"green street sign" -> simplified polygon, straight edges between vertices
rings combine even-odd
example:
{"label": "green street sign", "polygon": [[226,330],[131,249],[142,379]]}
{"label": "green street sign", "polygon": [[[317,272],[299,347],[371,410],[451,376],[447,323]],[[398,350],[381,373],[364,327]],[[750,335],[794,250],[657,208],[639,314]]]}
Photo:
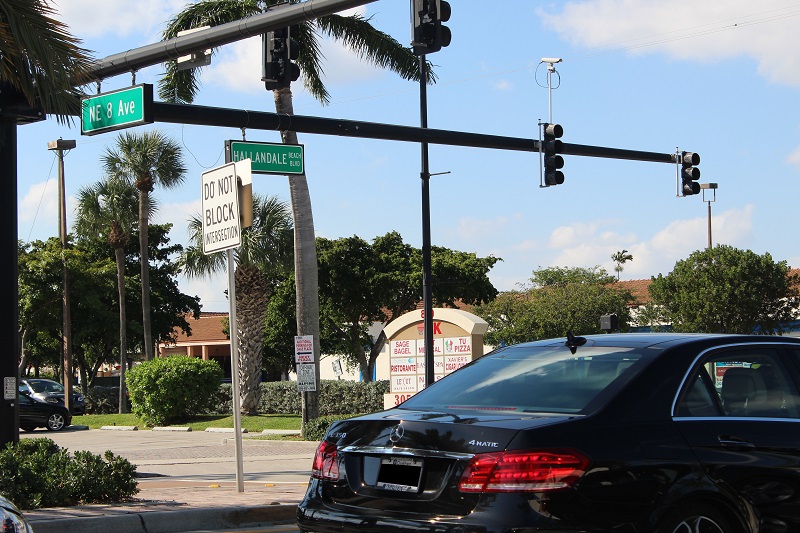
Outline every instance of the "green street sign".
{"label": "green street sign", "polygon": [[153,117],[153,84],[142,84],[127,88],[81,99],[81,135],[93,135],[154,122]]}
{"label": "green street sign", "polygon": [[290,145],[278,143],[269,143],[228,140],[225,145],[227,160],[235,162],[245,159],[251,159],[252,173],[291,175],[297,175],[304,174],[304,156],[303,145]]}

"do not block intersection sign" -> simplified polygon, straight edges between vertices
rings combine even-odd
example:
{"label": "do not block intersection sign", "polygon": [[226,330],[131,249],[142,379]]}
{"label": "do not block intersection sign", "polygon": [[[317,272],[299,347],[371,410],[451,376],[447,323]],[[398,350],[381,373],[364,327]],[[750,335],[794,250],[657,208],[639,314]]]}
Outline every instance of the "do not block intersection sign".
{"label": "do not block intersection sign", "polygon": [[216,168],[202,174],[202,245],[204,254],[208,254],[236,247],[241,245],[241,233],[242,229],[239,205],[238,185],[243,173],[250,174],[250,160],[244,160],[237,163],[230,163]]}

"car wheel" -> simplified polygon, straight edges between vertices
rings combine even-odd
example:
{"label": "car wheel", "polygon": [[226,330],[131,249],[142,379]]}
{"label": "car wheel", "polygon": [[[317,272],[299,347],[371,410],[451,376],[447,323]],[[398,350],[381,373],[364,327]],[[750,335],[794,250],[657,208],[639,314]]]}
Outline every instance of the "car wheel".
{"label": "car wheel", "polygon": [[709,506],[690,504],[674,510],[666,515],[656,533],[731,533],[738,532],[738,527],[734,529],[729,520],[716,508]]}
{"label": "car wheel", "polygon": [[47,424],[47,429],[51,431],[59,431],[65,427],[65,418],[62,414],[58,413],[53,413],[48,417]]}

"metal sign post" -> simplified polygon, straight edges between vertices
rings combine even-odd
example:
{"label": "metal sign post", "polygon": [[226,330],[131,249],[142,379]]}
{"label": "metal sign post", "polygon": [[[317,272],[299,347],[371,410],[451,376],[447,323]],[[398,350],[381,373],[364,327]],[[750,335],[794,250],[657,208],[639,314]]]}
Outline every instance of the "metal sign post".
{"label": "metal sign post", "polygon": [[232,401],[234,422],[237,492],[244,492],[242,445],[241,412],[238,337],[238,327],[236,314],[235,265],[232,249],[241,245],[241,232],[242,228],[238,190],[239,172],[250,176],[250,160],[246,159],[238,163],[231,162],[202,174],[201,194],[202,216],[202,246],[204,255],[226,250],[227,256],[230,342],[232,377]]}

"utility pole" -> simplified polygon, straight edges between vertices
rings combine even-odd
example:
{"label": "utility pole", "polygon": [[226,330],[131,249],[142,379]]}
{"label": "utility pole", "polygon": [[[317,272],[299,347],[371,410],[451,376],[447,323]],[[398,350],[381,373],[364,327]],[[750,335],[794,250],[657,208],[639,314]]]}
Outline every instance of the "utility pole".
{"label": "utility pole", "polygon": [[[716,201],[716,191],[718,188],[718,183],[701,183],[700,188],[702,192],[702,200],[707,203],[707,224],[708,246],[709,251],[712,247],[712,212],[711,203]],[[710,190],[712,196],[709,198],[706,197],[706,190]]]}
{"label": "utility pole", "polygon": [[64,171],[64,150],[70,150],[76,148],[76,141],[59,139],[48,143],[48,149],[56,151],[59,161],[58,173],[59,185],[59,233],[62,249],[62,328],[63,364],[64,405],[71,413],[72,409],[72,378],[73,374],[72,361],[72,348],[69,275],[66,258],[67,234]]}

